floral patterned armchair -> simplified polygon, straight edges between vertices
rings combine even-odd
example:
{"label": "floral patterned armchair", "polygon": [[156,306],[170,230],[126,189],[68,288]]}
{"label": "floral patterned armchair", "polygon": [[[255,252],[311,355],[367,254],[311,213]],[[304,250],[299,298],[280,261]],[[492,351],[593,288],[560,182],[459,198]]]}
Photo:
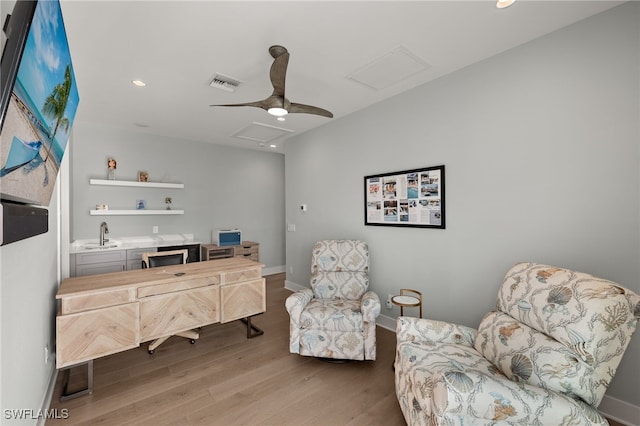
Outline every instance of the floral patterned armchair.
{"label": "floral patterned armchair", "polygon": [[380,302],[376,293],[368,290],[368,279],[369,257],[368,246],[364,241],[348,240],[324,240],[316,243],[313,248],[312,257],[311,289],[305,289],[289,296],[286,301],[286,308],[290,316],[290,352],[302,355],[323,358],[361,360],[376,360],[376,319],[380,312]]}
{"label": "floral patterned armchair", "polygon": [[514,266],[507,274],[499,291],[496,310],[485,315],[477,330],[468,327],[437,321],[399,316],[397,323],[397,347],[395,365],[396,394],[408,425],[444,425],[493,424],[502,421],[512,424],[543,425],[608,424],[597,409],[623,355],[640,318],[640,297],[615,283],[586,274],[539,264],[523,263]]}

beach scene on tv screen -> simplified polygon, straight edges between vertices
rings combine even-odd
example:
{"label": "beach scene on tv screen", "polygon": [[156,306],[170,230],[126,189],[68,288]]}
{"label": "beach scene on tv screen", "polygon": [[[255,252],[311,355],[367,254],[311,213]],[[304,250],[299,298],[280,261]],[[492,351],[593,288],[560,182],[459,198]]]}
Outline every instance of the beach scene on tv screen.
{"label": "beach scene on tv screen", "polygon": [[22,57],[0,137],[0,190],[3,199],[48,206],[66,147],[79,100],[78,93],[60,7],[58,1],[39,1],[37,5]]}

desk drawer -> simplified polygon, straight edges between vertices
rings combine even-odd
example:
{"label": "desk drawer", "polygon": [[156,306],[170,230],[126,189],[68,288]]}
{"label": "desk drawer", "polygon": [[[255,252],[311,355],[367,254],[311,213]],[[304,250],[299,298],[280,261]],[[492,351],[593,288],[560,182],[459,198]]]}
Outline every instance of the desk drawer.
{"label": "desk drawer", "polygon": [[137,298],[143,298],[163,294],[171,293],[191,289],[215,285],[220,283],[220,275],[216,275],[212,276],[189,279],[179,280],[166,283],[142,287],[137,288]]}
{"label": "desk drawer", "polygon": [[238,256],[256,254],[258,253],[259,249],[257,246],[247,246],[249,247],[238,246],[235,251],[235,255]]}
{"label": "desk drawer", "polygon": [[106,307],[120,305],[135,301],[135,291],[131,288],[124,288],[126,289],[113,290],[88,294],[84,294],[76,296],[66,296],[61,299],[61,311],[63,315]]}
{"label": "desk drawer", "polygon": [[262,277],[262,272],[261,267],[257,266],[257,267],[249,269],[238,271],[229,272],[223,273],[222,282],[224,284],[230,284],[237,283],[245,281],[258,279]]}
{"label": "desk drawer", "polygon": [[174,334],[180,332],[214,323],[219,321],[219,311],[218,307],[219,295],[219,286],[209,286],[207,287],[150,297],[140,300],[140,311],[141,341],[146,341]]}
{"label": "desk drawer", "polygon": [[139,303],[130,303],[128,304],[67,315],[58,315],[56,319],[56,367],[60,368],[133,348],[139,346]]}

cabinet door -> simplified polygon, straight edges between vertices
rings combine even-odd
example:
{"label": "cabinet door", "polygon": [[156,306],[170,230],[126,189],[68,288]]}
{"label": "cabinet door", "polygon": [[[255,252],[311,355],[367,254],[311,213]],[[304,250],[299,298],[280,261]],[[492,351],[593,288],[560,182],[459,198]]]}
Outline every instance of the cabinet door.
{"label": "cabinet door", "polygon": [[137,302],[66,315],[58,315],[56,319],[56,367],[60,368],[133,348],[139,346],[139,307]]}
{"label": "cabinet door", "polygon": [[255,280],[221,286],[221,322],[223,323],[258,314],[266,311],[266,295],[265,278]]}
{"label": "cabinet door", "polygon": [[71,276],[83,276],[122,271],[126,269],[126,255],[124,250],[107,250],[105,251],[77,253],[71,255]]}
{"label": "cabinet door", "polygon": [[109,262],[100,264],[80,265],[76,265],[75,276],[80,276],[93,275],[114,272],[119,272],[125,270],[125,262],[124,261],[120,262]]}
{"label": "cabinet door", "polygon": [[127,270],[134,270],[141,269],[142,255],[143,253],[152,252],[152,253],[157,251],[157,248],[153,247],[149,248],[128,249],[126,250]]}
{"label": "cabinet door", "polygon": [[208,286],[189,290],[181,291],[153,296],[140,299],[140,313],[141,341],[146,341],[174,334],[180,332],[214,323],[219,321],[219,312],[218,305],[219,293],[218,286]]}

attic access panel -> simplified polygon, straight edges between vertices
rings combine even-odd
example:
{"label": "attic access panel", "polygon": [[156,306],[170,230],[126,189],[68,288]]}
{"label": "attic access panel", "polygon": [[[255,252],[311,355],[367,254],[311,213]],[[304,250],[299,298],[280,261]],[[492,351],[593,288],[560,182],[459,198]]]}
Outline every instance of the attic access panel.
{"label": "attic access panel", "polygon": [[262,143],[267,143],[280,137],[295,132],[289,129],[253,122],[253,123],[237,131],[230,136]]}

